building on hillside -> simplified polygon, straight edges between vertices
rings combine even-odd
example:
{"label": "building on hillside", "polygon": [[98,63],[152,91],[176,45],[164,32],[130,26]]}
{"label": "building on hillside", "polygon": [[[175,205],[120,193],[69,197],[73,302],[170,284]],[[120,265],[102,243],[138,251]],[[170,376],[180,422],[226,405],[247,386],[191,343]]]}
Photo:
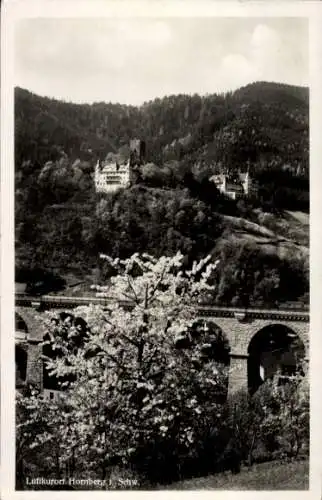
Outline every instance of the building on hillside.
{"label": "building on hillside", "polygon": [[121,161],[118,157],[118,155],[111,155],[109,154],[106,160],[102,162],[98,161],[95,168],[94,179],[96,192],[100,192],[109,193],[114,192],[120,189],[124,189],[130,186],[133,181],[133,169],[145,162],[145,142],[138,139],[134,139],[130,141],[130,151],[129,158]]}
{"label": "building on hillside", "polygon": [[226,174],[221,174],[213,175],[209,180],[214,183],[219,191],[224,194],[235,200],[239,198],[246,197],[250,195],[253,189],[253,185],[252,180],[248,172],[244,173],[238,173],[238,176],[234,178]]}
{"label": "building on hillside", "polygon": [[95,172],[94,176],[96,192],[102,192],[109,193],[117,191],[117,190],[126,188],[130,186],[132,178],[132,173],[129,160],[125,164],[119,165],[116,161],[112,161],[107,163],[98,161],[98,162],[95,168]]}

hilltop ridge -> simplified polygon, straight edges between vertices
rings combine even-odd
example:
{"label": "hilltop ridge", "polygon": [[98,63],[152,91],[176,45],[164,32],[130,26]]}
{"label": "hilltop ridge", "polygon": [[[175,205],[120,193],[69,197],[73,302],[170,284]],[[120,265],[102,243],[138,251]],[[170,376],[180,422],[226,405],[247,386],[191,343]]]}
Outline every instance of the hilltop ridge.
{"label": "hilltop ridge", "polygon": [[308,130],[309,92],[307,88],[267,82],[256,82],[232,92],[202,96],[181,94],[168,96],[144,103],[141,107],[109,103],[75,104],[39,96],[21,88],[15,88],[16,150],[17,167],[24,160],[44,162],[58,155],[62,149],[72,160],[78,158],[94,160],[97,156],[103,156],[127,146],[132,137],[142,137],[147,143],[147,160],[160,164],[173,159],[187,162],[191,164],[201,157],[203,161],[234,167],[241,161],[248,161],[254,170],[264,164],[281,166],[286,163],[308,174]]}

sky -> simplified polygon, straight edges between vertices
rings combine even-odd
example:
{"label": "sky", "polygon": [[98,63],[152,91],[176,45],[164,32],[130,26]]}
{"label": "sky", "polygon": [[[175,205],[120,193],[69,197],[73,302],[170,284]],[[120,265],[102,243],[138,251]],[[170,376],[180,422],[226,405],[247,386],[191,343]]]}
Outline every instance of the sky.
{"label": "sky", "polygon": [[308,58],[308,24],[305,18],[180,18],[86,18],[71,19],[65,18],[37,18],[20,20],[15,27],[14,70],[14,84],[38,94],[74,102],[117,102],[136,105],[155,98],[173,94],[214,93],[230,91],[255,81],[272,81],[298,85],[308,85],[309,79]]}

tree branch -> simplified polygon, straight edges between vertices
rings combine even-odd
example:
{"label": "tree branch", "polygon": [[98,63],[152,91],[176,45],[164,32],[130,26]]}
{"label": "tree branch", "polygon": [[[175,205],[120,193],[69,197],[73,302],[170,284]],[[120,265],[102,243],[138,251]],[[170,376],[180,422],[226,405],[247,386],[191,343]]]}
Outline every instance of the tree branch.
{"label": "tree branch", "polygon": [[149,370],[151,366],[153,359],[158,350],[158,348],[155,348],[153,352],[146,362],[145,364],[144,373],[146,374]]}
{"label": "tree branch", "polygon": [[153,289],[149,298],[149,300],[153,300],[152,299],[155,293],[162,281],[165,273],[166,267],[164,267],[161,273],[161,275],[159,279]]}
{"label": "tree branch", "polygon": [[132,283],[129,275],[127,275],[128,283],[133,293],[135,298],[135,301],[138,305],[139,303],[139,299]]}
{"label": "tree branch", "polygon": [[120,336],[122,337],[134,346],[138,348],[139,346],[139,342],[134,340],[133,340],[125,334],[123,333],[121,333]]}

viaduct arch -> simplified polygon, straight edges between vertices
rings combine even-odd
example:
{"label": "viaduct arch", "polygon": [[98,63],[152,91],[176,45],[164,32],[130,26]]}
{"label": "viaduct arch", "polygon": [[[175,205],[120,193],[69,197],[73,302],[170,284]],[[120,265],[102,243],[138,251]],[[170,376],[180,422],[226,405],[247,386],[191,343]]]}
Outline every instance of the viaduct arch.
{"label": "viaduct arch", "polygon": [[[230,361],[228,390],[229,394],[249,387],[249,369],[250,359],[253,355],[251,347],[259,333],[267,330],[275,331],[277,337],[282,335],[282,330],[297,338],[303,347],[303,360],[308,361],[309,353],[309,312],[297,311],[264,310],[256,309],[243,310],[231,308],[209,307],[197,307],[196,322],[207,324],[211,323],[217,326],[228,340]],[[42,374],[41,343],[45,332],[43,322],[44,316],[39,303],[18,304],[16,306],[16,313],[26,326],[25,339],[22,340],[16,331],[16,344],[23,345],[28,355],[27,359],[26,380],[43,387]],[[58,312],[75,309],[80,304],[68,302],[65,306],[56,304],[53,308]]]}
{"label": "viaduct arch", "polygon": [[[251,310],[245,311],[237,310],[217,311],[209,309],[203,311],[199,311],[198,318],[200,320],[215,322],[229,341],[230,351],[229,383],[228,392],[232,393],[249,387],[249,360],[250,356],[249,347],[253,339],[262,331],[268,328],[283,328],[287,331],[293,333],[303,346],[304,353],[303,360],[307,362],[309,357],[309,314],[289,312]],[[224,313],[226,317],[221,317]]]}
{"label": "viaduct arch", "polygon": [[[15,334],[16,354],[16,384],[21,388],[21,376],[19,379],[19,373],[24,369],[19,361],[22,356],[18,357],[17,352],[23,349],[26,354],[25,361],[25,375],[24,382],[31,383],[43,389],[44,387],[44,365],[42,357],[43,351],[41,344],[46,333],[46,328],[44,322],[45,316],[38,303],[36,302],[30,305],[16,306],[15,310],[16,314],[16,330]],[[23,335],[19,328],[23,321],[25,328]],[[66,308],[55,309],[56,313],[66,311]]]}

